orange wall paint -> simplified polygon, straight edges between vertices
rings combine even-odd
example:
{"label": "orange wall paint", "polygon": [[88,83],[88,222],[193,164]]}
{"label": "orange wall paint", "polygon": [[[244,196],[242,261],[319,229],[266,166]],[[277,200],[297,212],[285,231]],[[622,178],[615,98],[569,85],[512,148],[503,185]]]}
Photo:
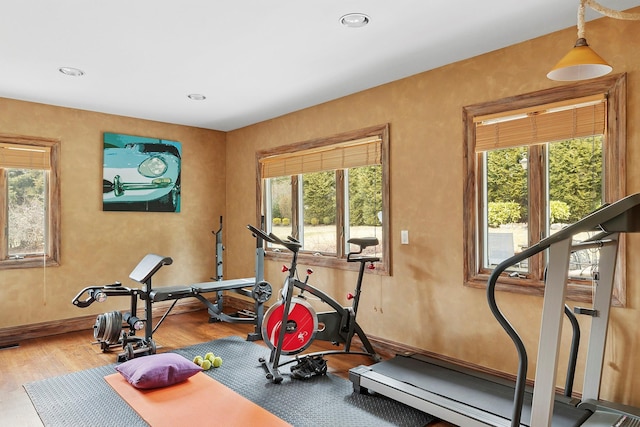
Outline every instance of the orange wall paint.
{"label": "orange wall paint", "polygon": [[[154,285],[189,283],[208,280],[215,272],[214,260],[215,240],[210,232],[219,226],[219,216],[224,214],[225,200],[225,133],[213,131],[0,98],[0,133],[60,139],[61,150],[61,263],[59,267],[8,270],[0,270],[0,328],[76,317],[128,307],[128,298],[111,298],[104,304],[95,304],[85,309],[75,308],[70,301],[85,286],[106,284],[120,281],[126,286],[141,287],[127,277],[135,266],[148,252],[173,257],[174,265],[163,267],[154,277]],[[174,140],[182,143],[182,204],[180,213],[102,212],[102,193],[103,131]]]}
{"label": "orange wall paint", "polygon": [[[393,277],[368,276],[365,280],[359,314],[361,325],[369,334],[514,374],[518,360],[513,345],[494,319],[487,305],[484,291],[463,286],[462,208],[463,190],[463,106],[531,92],[559,85],[546,79],[547,70],[574,45],[575,29],[564,31],[427,72],[228,133],[227,164],[236,166],[227,170],[227,190],[242,188],[247,190],[227,194],[228,229],[238,230],[255,220],[255,151],[385,123],[390,123],[391,239]],[[632,374],[640,369],[640,336],[635,325],[640,324],[640,280],[638,274],[638,235],[628,239],[628,308],[613,308],[602,397],[640,406],[640,377]],[[588,24],[589,42],[598,53],[611,61],[615,73],[628,72],[628,193],[640,192],[640,177],[634,165],[639,159],[640,121],[640,58],[635,54],[640,48],[640,23],[602,19]],[[500,306],[521,334],[528,349],[530,362],[529,376],[534,377],[542,298],[501,292],[498,296]],[[228,272],[234,277],[251,274],[251,239],[238,239],[226,243]],[[314,281],[334,295],[344,295],[355,283],[355,273],[315,268]],[[266,278],[279,290],[283,278],[277,262],[266,262]],[[562,350],[558,385],[563,386],[567,354]],[[400,232],[403,228],[410,231],[410,245],[400,245]],[[586,344],[583,344],[579,369],[583,369]],[[570,337],[566,329],[563,340],[568,348]],[[576,391],[582,387],[582,378],[576,380]],[[588,319],[581,319],[584,329],[589,327]]]}

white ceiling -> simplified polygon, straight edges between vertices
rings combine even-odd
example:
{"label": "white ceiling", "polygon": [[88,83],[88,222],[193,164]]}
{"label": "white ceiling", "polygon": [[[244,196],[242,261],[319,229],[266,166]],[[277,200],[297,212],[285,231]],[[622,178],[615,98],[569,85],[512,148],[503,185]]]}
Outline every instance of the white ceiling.
{"label": "white ceiling", "polygon": [[[578,0],[274,0],[55,0],[3,0],[0,6],[0,97],[22,100],[225,131],[236,129],[474,56],[576,25]],[[340,16],[353,12],[366,13],[372,20],[365,28],[346,28],[339,23]],[[640,0],[600,0],[601,5],[620,11],[640,5]],[[81,77],[68,77],[57,70],[63,66],[80,68],[86,73]],[[206,99],[198,102],[187,98],[188,93],[204,94]],[[566,40],[567,52],[574,43],[574,38]],[[587,19],[600,17],[594,12],[588,11]]]}

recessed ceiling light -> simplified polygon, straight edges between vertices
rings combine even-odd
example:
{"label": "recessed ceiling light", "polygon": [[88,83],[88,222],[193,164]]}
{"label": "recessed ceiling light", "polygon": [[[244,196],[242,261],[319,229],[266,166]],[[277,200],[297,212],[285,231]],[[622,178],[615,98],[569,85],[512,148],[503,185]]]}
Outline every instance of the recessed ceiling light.
{"label": "recessed ceiling light", "polygon": [[84,71],[81,70],[77,68],[71,67],[60,67],[59,70],[62,73],[69,76],[78,77],[84,75]]}
{"label": "recessed ceiling light", "polygon": [[205,98],[207,97],[201,94],[189,94],[188,97],[189,98],[192,100],[196,100],[199,101],[207,99]]}
{"label": "recessed ceiling light", "polygon": [[361,13],[350,13],[345,15],[340,18],[340,22],[344,25],[348,27],[355,28],[362,27],[366,25],[370,22],[370,18],[366,15]]}

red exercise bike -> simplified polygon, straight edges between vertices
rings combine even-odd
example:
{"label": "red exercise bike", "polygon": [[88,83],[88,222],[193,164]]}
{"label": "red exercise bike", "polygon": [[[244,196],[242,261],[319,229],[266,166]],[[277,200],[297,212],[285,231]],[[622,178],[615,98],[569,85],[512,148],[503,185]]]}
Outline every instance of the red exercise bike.
{"label": "red exercise bike", "polygon": [[[360,262],[359,273],[355,291],[346,297],[352,301],[351,307],[344,307],[336,300],[321,290],[308,283],[312,270],[307,269],[304,281],[299,280],[297,272],[297,257],[301,246],[300,242],[291,237],[284,241],[272,233],[268,234],[248,224],[250,230],[265,241],[282,246],[291,251],[293,255],[290,266],[283,266],[283,271],[288,273],[282,292],[282,298],[267,310],[262,323],[262,338],[272,351],[268,360],[260,358],[262,365],[267,373],[266,378],[275,383],[281,383],[283,378],[279,371],[279,367],[295,362],[299,363],[291,368],[293,378],[303,378],[326,373],[326,363],[322,356],[338,354],[365,355],[370,356],[376,362],[382,360],[373,348],[362,328],[357,324],[356,319],[365,267],[375,268],[374,263],[379,261],[379,257],[362,255],[364,249],[378,244],[378,239],[374,237],[348,239],[348,243],[359,246],[359,251],[348,253],[347,262]],[[342,350],[332,350],[305,354],[283,362],[279,361],[282,355],[296,355],[308,348],[315,339],[332,342],[336,346],[344,345]],[[307,301],[305,293],[309,294],[331,307],[332,311],[317,313]],[[353,335],[357,335],[363,346],[363,351],[352,351],[351,347]],[[298,295],[294,296],[294,289],[299,289]]]}

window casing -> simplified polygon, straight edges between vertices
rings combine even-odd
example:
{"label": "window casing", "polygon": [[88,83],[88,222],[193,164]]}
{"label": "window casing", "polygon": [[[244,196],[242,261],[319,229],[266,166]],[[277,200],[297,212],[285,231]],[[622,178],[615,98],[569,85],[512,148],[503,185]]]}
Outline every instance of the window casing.
{"label": "window casing", "polygon": [[[257,153],[258,199],[257,210],[258,218],[264,217],[266,230],[284,238],[291,236],[301,241],[300,261],[307,264],[345,269],[352,269],[352,265],[344,261],[350,249],[348,239],[352,237],[376,236],[381,242],[376,248],[366,248],[371,254],[376,253],[381,259],[374,270],[379,273],[390,274],[388,228],[389,199],[388,168],[389,133],[388,125],[381,125],[320,139],[283,146]],[[278,247],[267,247],[267,257],[274,259],[290,257]]]}
{"label": "window casing", "polygon": [[[625,104],[625,75],[618,75],[583,83],[578,83],[492,102],[465,107],[463,112],[465,123],[465,173],[464,216],[465,285],[484,288],[495,262],[506,258],[510,254],[498,251],[491,253],[501,240],[508,240],[506,235],[490,235],[489,230],[492,189],[489,183],[496,180],[488,174],[497,167],[491,161],[492,156],[502,157],[514,165],[509,187],[525,186],[526,200],[513,200],[524,207],[522,214],[526,228],[526,241],[522,243],[514,242],[515,251],[535,243],[553,231],[550,226],[558,212],[562,212],[557,205],[550,206],[554,197],[554,180],[560,175],[558,171],[567,157],[560,154],[567,151],[589,149],[594,157],[589,165],[578,165],[578,159],[586,156],[576,155],[574,176],[584,175],[583,188],[590,194],[578,196],[597,207],[599,202],[606,203],[617,200],[625,195]],[[569,119],[571,135],[563,134],[544,120],[536,120],[535,132],[541,138],[537,140],[531,136],[531,125],[524,138],[516,136],[514,140],[500,141],[499,131],[491,130],[496,135],[488,137],[483,129],[478,130],[481,119],[511,116],[535,116],[551,106],[565,106],[574,104],[587,105],[584,111],[596,117],[599,113],[593,108],[602,108],[603,124],[596,119],[589,121],[585,129],[580,130],[575,109],[570,111],[570,119],[564,118],[556,122],[565,125]],[[544,292],[544,271],[547,261],[545,252],[529,259],[527,263],[515,266],[498,280],[498,289],[540,295]],[[588,280],[591,263],[578,251],[572,260],[568,290],[568,298],[577,301],[591,301],[592,281]],[[625,243],[622,235],[617,263],[614,304],[625,305]],[[503,215],[507,215],[511,206],[507,203],[500,206]],[[589,102],[600,107],[589,107]],[[560,135],[560,141],[552,135]],[[605,100],[599,105],[597,99]],[[503,196],[501,202],[509,197]]]}
{"label": "window casing", "polygon": [[41,267],[59,265],[60,231],[60,199],[58,165],[59,142],[55,140],[0,134],[0,191],[4,195],[0,199],[0,269]]}

